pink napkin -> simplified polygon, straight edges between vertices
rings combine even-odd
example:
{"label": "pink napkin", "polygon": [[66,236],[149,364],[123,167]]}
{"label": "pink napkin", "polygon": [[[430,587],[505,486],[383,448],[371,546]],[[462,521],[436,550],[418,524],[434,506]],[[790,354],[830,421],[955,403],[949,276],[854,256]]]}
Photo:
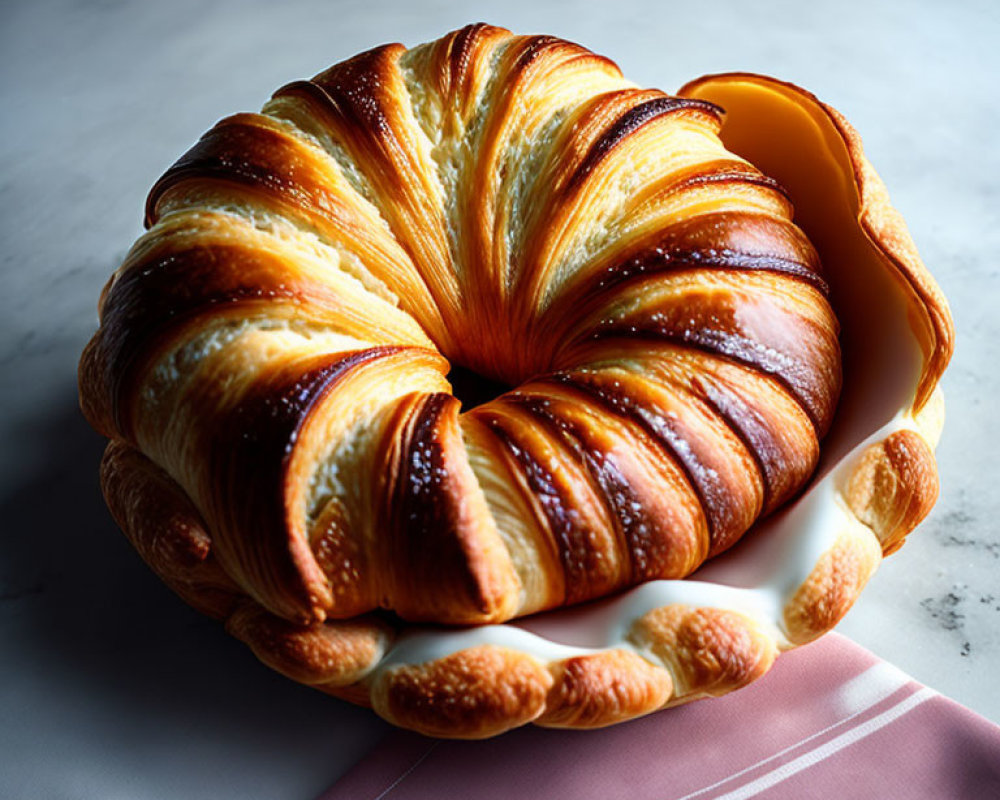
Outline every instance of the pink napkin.
{"label": "pink napkin", "polygon": [[573,798],[577,800],[675,800],[721,798],[904,798],[911,800],[954,798],[1000,798],[1000,728],[964,707],[915,682],[904,673],[841,636],[832,633],[816,643],[781,656],[770,673],[747,688],[720,699],[699,702],[598,731],[549,730],[528,726],[484,742],[437,740],[402,731],[391,734],[323,796],[320,800],[418,800],[445,798]]}

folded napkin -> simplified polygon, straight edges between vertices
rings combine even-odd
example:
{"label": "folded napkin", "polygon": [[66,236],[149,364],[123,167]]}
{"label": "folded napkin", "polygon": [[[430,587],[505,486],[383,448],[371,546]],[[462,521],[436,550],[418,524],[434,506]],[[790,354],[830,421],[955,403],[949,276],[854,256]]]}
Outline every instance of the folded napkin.
{"label": "folded napkin", "polygon": [[573,798],[577,800],[695,800],[751,798],[905,798],[909,800],[964,798],[1000,798],[1000,727],[930,689],[840,635],[830,634],[817,642],[780,657],[769,674],[747,688],[719,699],[699,702],[598,731],[562,731],[527,726],[486,741],[437,740],[402,731],[390,735],[324,795],[320,800],[417,800],[445,798]]}

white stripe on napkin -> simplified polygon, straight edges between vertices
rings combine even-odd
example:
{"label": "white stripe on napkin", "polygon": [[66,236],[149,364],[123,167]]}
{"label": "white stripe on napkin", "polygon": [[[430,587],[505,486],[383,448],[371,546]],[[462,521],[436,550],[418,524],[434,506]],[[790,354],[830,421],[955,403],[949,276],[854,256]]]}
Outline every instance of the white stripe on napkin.
{"label": "white stripe on napkin", "polygon": [[677,799],[690,800],[750,772],[855,719],[890,696],[911,681],[910,677],[894,666],[886,662],[880,662],[834,689],[832,703],[847,715],[834,723],[710,785]]}
{"label": "white stripe on napkin", "polygon": [[753,796],[824,760],[845,747],[864,738],[891,723],[915,707],[937,695],[935,691],[925,687],[901,701],[884,712],[849,730],[820,746],[729,793],[717,796],[715,800],[742,800]]}

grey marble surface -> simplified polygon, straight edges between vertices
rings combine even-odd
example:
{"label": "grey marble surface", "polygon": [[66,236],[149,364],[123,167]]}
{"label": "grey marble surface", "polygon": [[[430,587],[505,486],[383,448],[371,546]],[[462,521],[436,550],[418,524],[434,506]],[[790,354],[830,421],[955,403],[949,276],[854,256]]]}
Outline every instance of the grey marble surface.
{"label": "grey marble surface", "polygon": [[258,108],[272,89],[385,40],[414,44],[479,18],[525,32],[554,32],[612,56],[635,81],[669,90],[702,73],[736,69],[766,72],[807,86],[851,118],[954,309],[959,347],[945,382],[949,416],[939,454],[943,493],[936,510],[900,553],[885,563],[840,630],[921,680],[998,722],[1000,703],[994,676],[1000,667],[1000,502],[995,463],[1000,376],[997,360],[1000,239],[997,70],[998,8],[994,2],[669,3],[647,0],[608,2],[259,2],[9,2],[0,3],[0,305],[0,769],[0,795],[14,797],[311,797],[357,759],[386,729],[373,715],[313,693],[274,674],[159,585],[116,531],[99,498],[95,470],[103,444],[76,412],[75,361],[94,328],[96,294],[139,231],[145,192],[162,170],[221,115]]}

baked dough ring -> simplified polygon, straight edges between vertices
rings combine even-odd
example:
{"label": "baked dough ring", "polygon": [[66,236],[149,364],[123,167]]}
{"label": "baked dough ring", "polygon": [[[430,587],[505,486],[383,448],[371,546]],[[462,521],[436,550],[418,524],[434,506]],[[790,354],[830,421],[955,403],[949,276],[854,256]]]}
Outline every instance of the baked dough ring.
{"label": "baked dough ring", "polygon": [[[845,121],[806,92],[756,75],[715,76],[686,86],[680,99],[631,87],[611,63],[567,42],[476,25],[419,48],[383,47],[278,92],[261,115],[240,115],[221,122],[153,188],[147,214],[151,225],[102,296],[102,325],[81,361],[81,403],[94,426],[112,438],[103,470],[108,505],[146,560],[184,599],[219,617],[272,668],[375,709],[395,723],[441,736],[486,736],[526,722],[579,727],[610,724],[670,704],[734,689],[766,672],[779,650],[813,639],[839,621],[877,565],[927,513],[938,491],[932,447],[941,423],[937,381],[950,356],[953,335],[948,310]],[[439,354],[519,388],[459,416]],[[642,581],[642,586],[594,608],[457,632],[406,626],[398,618],[443,623],[493,622],[600,597]],[[691,581],[677,581],[737,542],[754,521],[799,492],[819,460],[818,439],[834,424],[816,480],[805,496]],[[594,634],[608,615],[617,621],[585,646],[551,627],[561,617]],[[845,396],[834,420],[841,358],[831,301],[843,327]],[[822,501],[839,510],[832,516],[805,513]]]}

